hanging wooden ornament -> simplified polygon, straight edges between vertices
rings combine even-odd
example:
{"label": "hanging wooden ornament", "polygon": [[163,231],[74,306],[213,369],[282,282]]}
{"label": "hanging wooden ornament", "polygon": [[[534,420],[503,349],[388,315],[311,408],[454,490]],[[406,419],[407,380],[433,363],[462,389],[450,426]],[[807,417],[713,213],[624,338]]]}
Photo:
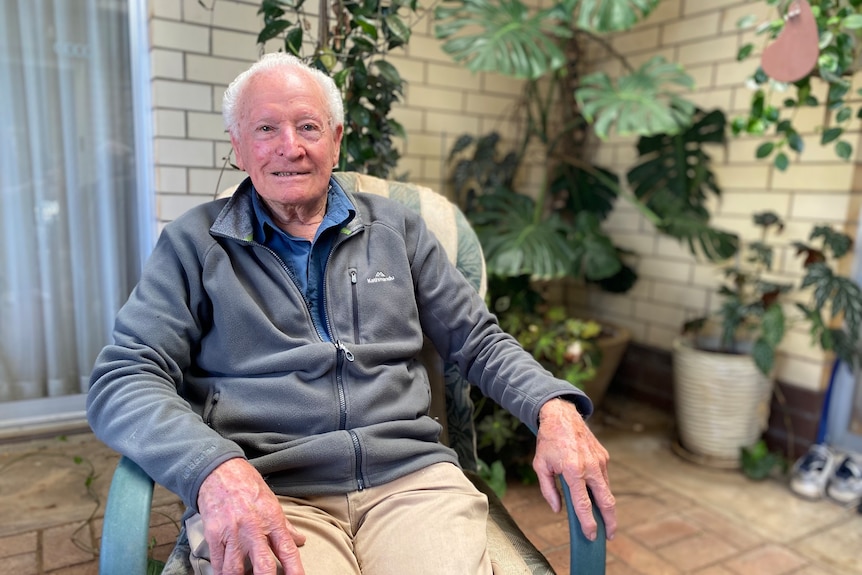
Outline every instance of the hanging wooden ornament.
{"label": "hanging wooden ornament", "polygon": [[771,78],[777,81],[788,83],[794,82],[806,76],[816,65],[819,54],[817,25],[809,4],[806,0],[794,0],[790,5],[784,17],[785,21],[785,26],[774,42],[765,48],[762,56],[761,63],[764,72]]}

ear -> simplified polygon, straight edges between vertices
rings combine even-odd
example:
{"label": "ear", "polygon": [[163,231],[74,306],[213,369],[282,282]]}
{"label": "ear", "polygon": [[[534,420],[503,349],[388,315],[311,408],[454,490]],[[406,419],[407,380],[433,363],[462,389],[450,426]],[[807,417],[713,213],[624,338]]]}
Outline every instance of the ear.
{"label": "ear", "polygon": [[236,166],[245,171],[244,163],[238,142],[237,138],[231,133],[230,138],[234,153],[235,161]]}
{"label": "ear", "polygon": [[335,130],[333,137],[334,148],[332,162],[332,166],[337,166],[339,161],[340,153],[340,147],[343,136],[343,125],[338,125]]}

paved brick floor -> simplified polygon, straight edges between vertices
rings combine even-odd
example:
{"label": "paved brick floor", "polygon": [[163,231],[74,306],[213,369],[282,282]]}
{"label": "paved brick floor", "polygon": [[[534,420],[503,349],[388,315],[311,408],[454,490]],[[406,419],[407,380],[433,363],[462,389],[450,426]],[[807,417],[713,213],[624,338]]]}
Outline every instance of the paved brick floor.
{"label": "paved brick floor", "polygon": [[[608,546],[607,575],[843,575],[862,574],[862,515],[828,501],[808,502],[793,496],[780,478],[755,483],[734,472],[712,470],[687,463],[672,453],[670,420],[662,414],[610,397],[602,413],[595,418],[594,429],[612,455],[610,478],[618,501],[619,532]],[[117,456],[85,433],[61,441],[54,439],[0,444],[0,573],[23,575],[84,575],[97,573],[97,548],[101,533],[100,509],[84,485],[93,464],[92,492],[103,502]],[[553,514],[535,486],[510,485],[503,502],[531,539],[550,560],[559,574],[569,573],[568,537],[565,513]],[[154,557],[165,558],[170,550],[182,509],[175,496],[159,488],[155,494],[150,536],[155,540]],[[75,454],[86,454],[87,463],[74,463]]]}

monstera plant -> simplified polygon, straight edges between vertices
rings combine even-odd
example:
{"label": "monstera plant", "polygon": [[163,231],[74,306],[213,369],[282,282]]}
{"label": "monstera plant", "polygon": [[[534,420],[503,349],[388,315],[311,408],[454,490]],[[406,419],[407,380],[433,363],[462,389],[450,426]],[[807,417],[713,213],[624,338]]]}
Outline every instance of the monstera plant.
{"label": "monstera plant", "polygon": [[[708,146],[725,142],[725,119],[722,111],[704,112],[683,97],[693,82],[681,67],[658,56],[636,68],[614,51],[601,35],[626,29],[649,16],[659,0],[564,0],[536,10],[518,0],[445,0],[436,8],[436,35],[444,41],[443,50],[472,71],[494,71],[524,80],[517,139],[507,151],[499,135],[462,136],[449,154],[453,185],[464,210],[477,228],[486,251],[489,273],[509,277],[557,278],[572,277],[596,283],[608,291],[623,292],[637,280],[627,253],[615,246],[601,225],[620,197],[632,203],[657,230],[687,243],[695,252],[717,261],[733,255],[739,246],[737,236],[711,227],[707,201],[721,191],[711,170]],[[612,134],[638,136],[638,159],[621,180],[615,172],[590,160],[590,140]],[[620,61],[625,72],[617,77],[601,71],[584,74],[584,51],[588,42],[598,43]],[[546,167],[546,176],[536,190],[519,188],[519,169],[528,162]],[[627,186],[633,193],[621,193]]]}

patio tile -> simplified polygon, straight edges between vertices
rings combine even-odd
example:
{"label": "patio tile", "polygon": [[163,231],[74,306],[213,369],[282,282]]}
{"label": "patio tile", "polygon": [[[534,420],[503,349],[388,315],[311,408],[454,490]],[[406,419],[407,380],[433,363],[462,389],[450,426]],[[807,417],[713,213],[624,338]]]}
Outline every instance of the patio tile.
{"label": "patio tile", "polygon": [[694,572],[695,575],[736,575],[735,572],[728,569],[721,565],[713,565],[700,570]]}
{"label": "patio tile", "polygon": [[738,552],[736,548],[720,538],[710,533],[703,533],[658,549],[658,554],[682,572],[689,572],[709,565],[733,556]]}
{"label": "patio tile", "polygon": [[616,538],[608,543],[608,553],[613,554],[618,560],[642,575],[674,575],[682,572],[676,566],[649,548],[624,534],[618,534]]}
{"label": "patio tile", "polygon": [[787,548],[776,544],[769,544],[748,552],[726,563],[728,568],[739,575],[748,575],[754,573],[761,575],[784,575],[792,572],[807,564],[806,560],[798,554]]}
{"label": "patio tile", "polygon": [[[794,543],[794,547],[797,552],[816,563],[827,568],[834,568],[836,572],[862,574],[862,556],[859,551],[862,547],[862,515],[848,510],[844,516],[846,520],[828,529],[816,531]],[[822,501],[821,505],[826,508],[833,507],[830,502]]]}
{"label": "patio tile", "polygon": [[683,517],[676,514],[647,522],[629,530],[630,535],[644,545],[651,548],[656,548],[696,534],[702,531],[702,527],[687,520]]}
{"label": "patio tile", "polygon": [[763,537],[753,532],[748,524],[743,521],[735,521],[711,509],[705,508],[694,508],[683,512],[682,514],[705,531],[711,532],[740,550],[747,550],[761,545],[764,541]]}
{"label": "patio tile", "polygon": [[64,567],[68,567],[94,560],[96,556],[88,524],[84,524],[82,529],[81,523],[72,523],[46,529],[42,533],[42,568],[47,572]]}
{"label": "patio tile", "polygon": [[0,538],[0,559],[10,557],[14,555],[18,555],[27,551],[35,552],[37,548],[37,536],[35,532],[29,532],[11,536]]}
{"label": "patio tile", "polygon": [[4,557],[2,562],[4,572],[17,575],[37,575],[38,571],[37,558],[37,553],[34,551]]}

